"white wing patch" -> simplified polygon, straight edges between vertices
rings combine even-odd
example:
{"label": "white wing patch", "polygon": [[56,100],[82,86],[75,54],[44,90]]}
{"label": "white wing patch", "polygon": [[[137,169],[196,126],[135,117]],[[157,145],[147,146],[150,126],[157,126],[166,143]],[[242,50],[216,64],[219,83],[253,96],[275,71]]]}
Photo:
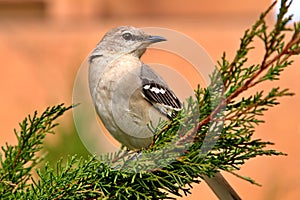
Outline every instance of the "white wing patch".
{"label": "white wing patch", "polygon": [[146,99],[155,107],[162,113],[170,117],[175,117],[172,115],[174,115],[173,111],[179,111],[182,109],[182,105],[180,101],[174,93],[169,89],[161,85],[151,82],[146,83],[148,84],[143,85],[143,93],[142,93],[145,99]]}

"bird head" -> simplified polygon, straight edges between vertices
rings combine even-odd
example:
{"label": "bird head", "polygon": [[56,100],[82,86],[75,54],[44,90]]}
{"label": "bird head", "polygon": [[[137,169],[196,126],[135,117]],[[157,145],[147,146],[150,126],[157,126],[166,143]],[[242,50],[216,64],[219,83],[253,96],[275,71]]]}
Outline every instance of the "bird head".
{"label": "bird head", "polygon": [[151,44],[167,40],[164,37],[151,35],[146,34],[145,32],[140,29],[130,26],[122,26],[109,30],[111,31],[107,32],[97,46],[97,48],[101,50],[101,52],[105,53],[106,52],[110,54],[129,54],[131,53],[139,57],[141,57],[146,50],[147,47]]}

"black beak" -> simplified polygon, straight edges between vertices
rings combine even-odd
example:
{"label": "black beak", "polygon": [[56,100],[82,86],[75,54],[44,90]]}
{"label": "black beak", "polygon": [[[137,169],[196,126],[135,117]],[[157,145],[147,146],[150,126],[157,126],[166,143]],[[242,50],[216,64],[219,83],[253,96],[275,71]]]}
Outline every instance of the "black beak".
{"label": "black beak", "polygon": [[145,40],[146,42],[151,43],[155,43],[159,42],[166,41],[166,38],[165,38],[161,36],[150,36],[152,35],[148,36]]}

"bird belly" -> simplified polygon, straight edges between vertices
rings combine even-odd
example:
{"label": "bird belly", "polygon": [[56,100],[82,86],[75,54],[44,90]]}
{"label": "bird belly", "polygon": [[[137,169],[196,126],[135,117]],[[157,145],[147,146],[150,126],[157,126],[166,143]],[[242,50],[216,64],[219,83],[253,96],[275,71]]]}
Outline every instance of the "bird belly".
{"label": "bird belly", "polygon": [[[130,149],[140,149],[148,146],[152,143],[153,132],[148,128],[151,120],[148,112],[151,108],[152,105],[143,99],[141,95],[141,81],[139,77],[141,69],[141,62],[137,57],[124,56],[115,60],[105,67],[105,68],[102,72],[94,93],[94,103],[98,114],[107,130],[108,130],[113,137]],[[145,108],[145,106],[149,106],[149,108]],[[117,77],[122,77],[121,79]]]}

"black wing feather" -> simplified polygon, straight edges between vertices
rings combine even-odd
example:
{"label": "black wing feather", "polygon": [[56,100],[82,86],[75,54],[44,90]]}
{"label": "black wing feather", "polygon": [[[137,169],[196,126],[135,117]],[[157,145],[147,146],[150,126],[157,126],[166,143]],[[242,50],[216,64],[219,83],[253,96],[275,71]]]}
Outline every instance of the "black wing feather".
{"label": "black wing feather", "polygon": [[182,109],[182,105],[181,102],[176,96],[173,91],[172,91],[166,87],[156,83],[152,82],[148,82],[143,84],[143,88],[142,93],[143,91],[143,96],[151,103],[161,112],[166,115],[170,117],[174,117],[174,110],[175,112],[175,116],[178,111]]}

